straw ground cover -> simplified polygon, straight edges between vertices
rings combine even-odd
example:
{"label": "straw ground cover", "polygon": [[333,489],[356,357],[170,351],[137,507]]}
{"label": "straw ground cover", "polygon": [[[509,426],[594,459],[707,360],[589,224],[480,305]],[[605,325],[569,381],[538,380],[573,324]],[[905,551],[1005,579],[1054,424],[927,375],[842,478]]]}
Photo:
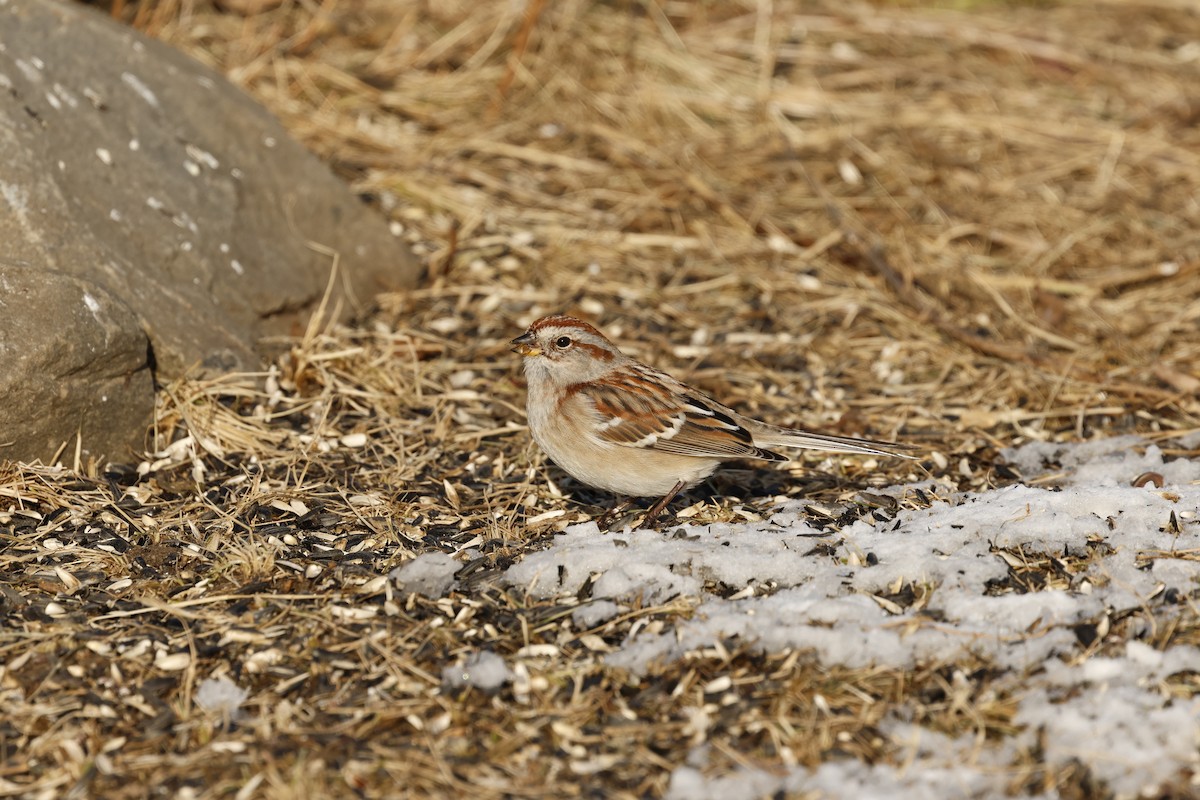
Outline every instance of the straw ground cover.
{"label": "straw ground cover", "polygon": [[[966,490],[1017,481],[998,448],[1030,439],[1076,439],[1131,432],[1165,443],[1200,426],[1200,19],[1186,1],[976,4],[953,10],[899,4],[482,2],[170,0],[112,3],[112,13],[214,65],[259,99],[390,219],[428,265],[424,289],[379,299],[378,313],[354,326],[315,325],[278,345],[280,356],[261,373],[164,385],[149,451],[97,463],[0,466],[0,743],[0,796],[662,796],[672,769],[705,744],[709,769],[901,758],[876,725],[891,713],[948,735],[1010,736],[1014,706],[987,663],[928,663],[910,671],[819,668],[802,651],[766,655],[734,642],[635,677],[603,664],[604,653],[635,629],[657,629],[692,613],[695,597],[648,605],[586,630],[570,614],[587,596],[536,600],[494,578],[570,523],[594,517],[608,500],[548,467],[523,430],[523,386],[506,342],[537,314],[565,310],[593,318],[629,351],[769,420],[908,441],[929,449],[922,462],[802,459],[774,470],[736,465],[675,504],[676,518],[697,521],[764,517],[782,496],[805,497],[829,532],[873,510],[870,488],[937,475]],[[1005,777],[1010,791],[1103,796],[1086,769],[1047,764],[1035,748]],[[462,560],[458,588],[441,598],[401,592],[386,578],[392,569],[433,550]],[[505,657],[513,678],[495,693],[443,686],[442,669],[483,648]],[[1068,586],[1074,565],[1052,553],[1008,552],[1013,593]],[[1195,588],[1167,610],[1147,608],[1155,645],[1200,640]],[[1120,620],[1101,636],[1080,636],[1080,659],[1118,648],[1141,627]],[[236,711],[196,700],[205,681],[224,678],[247,692]],[[909,608],[928,587],[904,586],[889,601]],[[1184,680],[1163,690],[1194,698],[1199,686]],[[1195,790],[1183,774],[1164,797]]]}

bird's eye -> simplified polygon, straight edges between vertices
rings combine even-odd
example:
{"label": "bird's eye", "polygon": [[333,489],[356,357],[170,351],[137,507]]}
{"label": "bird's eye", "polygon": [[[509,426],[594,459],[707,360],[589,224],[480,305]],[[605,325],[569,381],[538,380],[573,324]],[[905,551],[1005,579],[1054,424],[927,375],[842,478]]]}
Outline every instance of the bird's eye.
{"label": "bird's eye", "polygon": [[572,343],[572,339],[567,336],[561,336],[556,339],[554,343],[557,348],[561,349],[565,349],[569,347]]}

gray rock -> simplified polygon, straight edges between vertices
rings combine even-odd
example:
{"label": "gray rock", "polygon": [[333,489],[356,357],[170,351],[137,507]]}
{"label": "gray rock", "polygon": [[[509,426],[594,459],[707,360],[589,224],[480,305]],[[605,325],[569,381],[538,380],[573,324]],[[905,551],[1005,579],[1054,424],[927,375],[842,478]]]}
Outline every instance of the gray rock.
{"label": "gray rock", "polygon": [[[77,435],[96,454],[119,454],[129,443],[129,430],[144,436],[146,423],[153,409],[153,384],[148,362],[149,341],[132,310],[102,287],[59,271],[0,264],[0,399],[0,419],[5,420],[0,437],[0,452],[36,453],[46,460],[65,442],[71,448],[63,460],[70,464]],[[38,309],[45,317],[27,313]]]}
{"label": "gray rock", "polygon": [[[118,24],[91,8],[47,0],[6,0],[0,8],[0,265],[45,276],[49,283],[6,305],[0,324],[0,339],[21,347],[42,338],[35,349],[61,347],[78,359],[94,351],[95,367],[81,362],[66,384],[49,369],[37,372],[40,357],[4,360],[6,395],[0,405],[0,459],[48,458],[58,446],[53,437],[76,427],[79,419],[50,419],[62,409],[82,407],[78,397],[65,406],[48,402],[65,392],[96,398],[105,392],[86,381],[88,375],[112,375],[112,364],[144,374],[148,350],[134,328],[148,336],[156,380],[167,381],[195,368],[210,372],[259,368],[262,337],[301,331],[329,283],[334,251],[338,262],[335,298],[346,316],[364,311],[378,292],[412,286],[419,276],[416,260],[322,163],[296,143],[273,117],[218,74],[169,47]],[[131,454],[112,449],[116,442],[140,448],[149,412],[133,427],[128,420],[150,407],[148,380],[138,380],[125,392],[109,395],[111,432],[95,421],[84,432],[83,449],[119,460]],[[119,335],[95,337],[86,313],[78,313],[80,287],[109,303]],[[92,350],[65,344],[87,341]]]}

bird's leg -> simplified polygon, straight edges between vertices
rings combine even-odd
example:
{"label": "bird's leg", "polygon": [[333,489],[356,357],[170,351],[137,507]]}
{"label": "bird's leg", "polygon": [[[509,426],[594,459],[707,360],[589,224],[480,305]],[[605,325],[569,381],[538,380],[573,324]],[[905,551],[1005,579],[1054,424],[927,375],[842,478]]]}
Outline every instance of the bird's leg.
{"label": "bird's leg", "polygon": [[642,521],[643,527],[652,528],[655,521],[666,507],[687,484],[683,481],[678,481],[670,491],[650,507]]}
{"label": "bird's leg", "polygon": [[605,531],[618,517],[622,512],[630,506],[632,501],[627,498],[618,501],[607,511],[597,519],[597,526],[601,531]]}

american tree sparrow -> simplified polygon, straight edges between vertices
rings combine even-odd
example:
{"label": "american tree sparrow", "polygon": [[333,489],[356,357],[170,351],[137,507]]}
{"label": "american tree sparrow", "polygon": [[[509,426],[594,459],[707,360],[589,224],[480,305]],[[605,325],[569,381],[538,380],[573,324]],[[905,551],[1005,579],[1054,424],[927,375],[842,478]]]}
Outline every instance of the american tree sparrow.
{"label": "american tree sparrow", "polygon": [[[789,447],[826,451],[912,458],[898,451],[908,446],[779,427],[744,416],[695,389],[622,353],[616,346],[590,324],[568,316],[557,315],[540,318],[512,342],[514,351],[523,357],[528,386],[527,409],[529,427],[536,442],[559,467],[584,484],[627,497],[661,497],[648,510],[642,524],[649,526],[680,491],[710,476],[724,460],[743,458],[785,462],[789,459],[770,448]],[[604,517],[608,521],[628,503],[620,503]]]}

